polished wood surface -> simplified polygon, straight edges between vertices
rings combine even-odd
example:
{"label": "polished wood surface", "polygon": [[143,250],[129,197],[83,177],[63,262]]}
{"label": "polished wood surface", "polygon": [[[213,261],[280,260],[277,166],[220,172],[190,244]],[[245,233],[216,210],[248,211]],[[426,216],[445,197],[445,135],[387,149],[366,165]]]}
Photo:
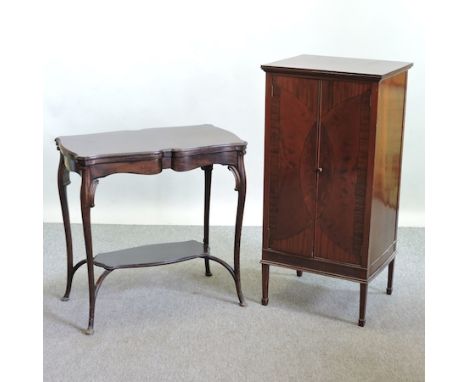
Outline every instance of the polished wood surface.
{"label": "polished wood surface", "polygon": [[304,54],[266,64],[261,66],[264,71],[268,72],[312,76],[319,76],[322,78],[330,77],[331,78],[358,80],[380,80],[408,70],[412,65],[412,63],[393,61],[389,61],[366,59],[336,57],[312,55],[308,55]]}
{"label": "polished wood surface", "polygon": [[[209,247],[209,223],[210,211],[211,189],[211,184],[213,165],[203,166],[202,169],[204,172],[205,177],[204,194],[204,229],[203,244],[204,252],[207,252]],[[211,278],[212,274],[210,268],[209,258],[205,258],[205,275]]]}
{"label": "polished wood surface", "polygon": [[324,275],[341,278],[357,282],[367,280],[367,269],[368,268],[351,264],[331,262],[323,259],[307,258],[301,257],[285,252],[279,252],[264,248],[262,252],[262,264],[278,265],[295,270],[300,269],[304,271],[309,271]]}
{"label": "polished wood surface", "polygon": [[372,84],[365,82],[335,81],[322,81],[276,75],[271,78],[272,94],[269,100],[269,124],[266,132],[269,136],[268,178],[268,217],[264,223],[268,228],[267,248],[300,256],[360,265],[366,265],[363,253],[363,239],[367,175]]}
{"label": "polished wood surface", "polygon": [[372,188],[372,202],[371,223],[369,245],[369,264],[373,272],[376,265],[386,260],[385,253],[394,251],[397,232],[397,224],[401,170],[405,100],[407,73],[405,72],[381,82],[379,87],[378,106],[380,111],[378,115],[375,147],[373,183]]}
{"label": "polished wood surface", "polygon": [[389,270],[387,293],[391,294],[393,286],[394,260],[396,253],[396,234],[407,70],[413,65],[408,63],[302,55],[262,66],[266,73],[264,203],[262,264],[263,304],[268,304],[269,266],[274,265],[294,269],[300,277],[304,271],[342,278],[360,283],[359,325],[364,327],[368,283],[387,266]]}
{"label": "polished wood surface", "polygon": [[316,257],[338,262],[363,265],[362,252],[362,235],[364,228],[365,193],[367,178],[367,159],[368,155],[371,84],[364,82],[334,81],[322,81],[319,162],[318,166],[321,170],[318,175],[317,211],[315,236],[316,247]]}
{"label": "polished wood surface", "polygon": [[69,172],[65,166],[64,158],[62,155],[60,159],[57,177],[58,188],[60,201],[66,241],[67,263],[67,284],[65,293],[61,300],[66,302],[69,298],[74,271],[73,252],[73,246],[72,241],[70,219],[68,206],[67,187],[70,183]]}
{"label": "polished wood surface", "polygon": [[193,240],[188,241],[168,243],[153,244],[98,254],[94,257],[94,264],[107,269],[113,269],[155,266],[175,263],[203,256],[209,251],[205,251],[203,243]]}
{"label": "polished wood surface", "polygon": [[93,134],[57,137],[56,142],[58,146],[66,156],[83,164],[118,161],[128,156],[142,160],[146,158],[151,159],[171,156],[176,157],[203,151],[203,153],[229,151],[234,147],[239,149],[246,146],[246,142],[230,132],[206,123],[206,125],[189,126],[116,131]]}
{"label": "polished wood surface", "polygon": [[[82,265],[86,264],[88,272],[89,306],[88,328],[84,332],[91,335],[94,331],[94,318],[96,298],[104,279],[114,270],[124,268],[132,268],[163,265],[200,257],[205,259],[205,275],[211,276],[209,262],[214,260],[226,268],[233,278],[240,306],[245,306],[245,300],[241,288],[240,265],[240,243],[246,192],[246,177],[243,157],[245,153],[246,142],[229,132],[210,125],[202,125],[174,128],[160,128],[131,131],[124,131],[56,138],[57,149],[61,152],[57,178],[67,246],[67,285],[63,300],[69,299],[73,276]],[[195,241],[152,245],[93,255],[91,223],[91,209],[94,205],[94,199],[99,179],[115,173],[156,174],[168,168],[178,171],[187,171],[200,167],[205,173],[204,224],[203,243]],[[238,198],[234,239],[234,267],[222,260],[209,254],[209,224],[211,181],[211,174],[214,164],[225,165],[233,174]],[[77,172],[82,178],[80,196],[86,255],[86,259],[73,264],[72,241],[66,187],[69,183],[69,171]],[[104,271],[95,282],[94,265],[104,268]]]}
{"label": "polished wood surface", "polygon": [[317,126],[319,109],[318,98],[318,81],[312,80],[306,80],[289,77],[275,76],[272,82],[271,112],[269,129],[267,133],[271,136],[269,150],[270,155],[268,172],[272,175],[269,182],[269,219],[268,223],[269,235],[268,240],[269,248],[280,251],[285,251],[299,256],[312,257],[313,248],[316,189],[316,180],[317,158],[314,154],[317,146]]}

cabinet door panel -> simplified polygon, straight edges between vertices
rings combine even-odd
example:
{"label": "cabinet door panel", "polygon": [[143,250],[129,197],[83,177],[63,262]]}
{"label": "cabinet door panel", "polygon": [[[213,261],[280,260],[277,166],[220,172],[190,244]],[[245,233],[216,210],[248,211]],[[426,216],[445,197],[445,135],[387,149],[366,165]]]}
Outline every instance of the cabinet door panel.
{"label": "cabinet door panel", "polygon": [[315,256],[333,261],[355,264],[363,264],[362,254],[365,201],[369,140],[370,106],[371,85],[364,82],[332,81],[322,81],[319,155],[319,161],[318,166],[323,169],[318,178],[317,216],[315,234]]}
{"label": "cabinet door panel", "polygon": [[268,210],[268,248],[289,253],[299,256],[312,257],[317,190],[316,183],[317,139],[318,95],[319,82],[314,80],[282,76],[272,76],[272,95],[267,101],[269,105],[269,122],[267,130],[269,144],[267,148],[269,157],[265,170],[269,173],[268,196],[265,206]]}

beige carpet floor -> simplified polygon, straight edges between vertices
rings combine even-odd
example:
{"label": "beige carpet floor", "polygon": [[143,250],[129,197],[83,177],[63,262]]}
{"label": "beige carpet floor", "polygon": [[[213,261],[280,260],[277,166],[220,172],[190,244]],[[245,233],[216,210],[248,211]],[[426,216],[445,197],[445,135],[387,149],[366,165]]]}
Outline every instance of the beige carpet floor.
{"label": "beige carpet floor", "polygon": [[[359,284],[307,273],[299,279],[292,270],[275,267],[270,269],[270,302],[268,307],[261,306],[261,227],[244,227],[241,256],[242,284],[248,307],[241,308],[238,304],[233,281],[227,270],[212,262],[213,278],[205,277],[202,259],[161,267],[114,271],[104,282],[97,300],[94,336],[85,336],[81,330],[87,326],[88,303],[86,269],[82,266],[75,276],[70,300],[66,303],[59,300],[65,289],[66,262],[63,228],[58,224],[44,224],[44,381],[338,381],[421,381],[424,376],[424,229],[404,228],[399,231],[399,252],[396,262],[393,296],[386,296],[386,271],[378,276],[369,287],[366,328],[357,327],[359,292]],[[157,242],[201,239],[202,227],[93,225],[95,253]],[[233,231],[232,227],[212,227],[211,232],[211,253],[232,263]],[[83,236],[80,225],[73,225],[75,260],[84,258]]]}

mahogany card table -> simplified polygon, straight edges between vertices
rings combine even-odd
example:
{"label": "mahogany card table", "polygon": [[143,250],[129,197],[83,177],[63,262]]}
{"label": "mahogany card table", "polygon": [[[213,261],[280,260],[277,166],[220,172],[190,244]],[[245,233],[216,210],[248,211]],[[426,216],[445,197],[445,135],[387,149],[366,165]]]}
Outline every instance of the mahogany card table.
{"label": "mahogany card table", "polygon": [[[241,288],[239,261],[241,233],[246,191],[246,177],[244,165],[244,156],[247,143],[228,131],[209,125],[155,128],[127,131],[118,131],[84,135],[58,137],[55,141],[60,154],[60,160],[58,170],[58,186],[65,232],[67,260],[67,282],[63,302],[69,299],[74,274],[82,264],[87,264],[89,295],[89,321],[85,334],[93,334],[96,297],[104,279],[113,271],[118,269],[157,266],[171,264],[196,258],[203,258],[205,262],[205,275],[211,276],[209,260],[217,262],[227,269],[234,280],[240,305],[244,307],[245,303]],[[99,179],[112,174],[127,173],[151,175],[160,173],[165,169],[171,169],[178,172],[201,168],[204,172],[204,229],[203,242],[193,240],[180,242],[155,244],[93,255],[91,220],[91,209],[94,205],[94,196]],[[234,263],[233,267],[221,259],[210,254],[209,241],[209,222],[211,179],[213,164],[225,165],[233,173],[238,197],[234,244]],[[69,214],[66,188],[70,181],[69,174],[72,170],[81,176],[80,200],[86,253],[86,258],[74,264]],[[95,282],[94,269],[95,265],[105,270]]]}

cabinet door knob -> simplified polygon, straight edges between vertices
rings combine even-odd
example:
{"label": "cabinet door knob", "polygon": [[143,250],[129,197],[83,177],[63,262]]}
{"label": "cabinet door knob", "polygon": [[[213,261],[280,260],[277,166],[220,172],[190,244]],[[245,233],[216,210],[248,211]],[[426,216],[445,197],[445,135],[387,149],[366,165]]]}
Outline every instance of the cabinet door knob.
{"label": "cabinet door knob", "polygon": [[318,167],[320,168],[316,168],[318,169],[316,170],[318,173],[322,173],[323,172],[323,168],[322,167]]}

